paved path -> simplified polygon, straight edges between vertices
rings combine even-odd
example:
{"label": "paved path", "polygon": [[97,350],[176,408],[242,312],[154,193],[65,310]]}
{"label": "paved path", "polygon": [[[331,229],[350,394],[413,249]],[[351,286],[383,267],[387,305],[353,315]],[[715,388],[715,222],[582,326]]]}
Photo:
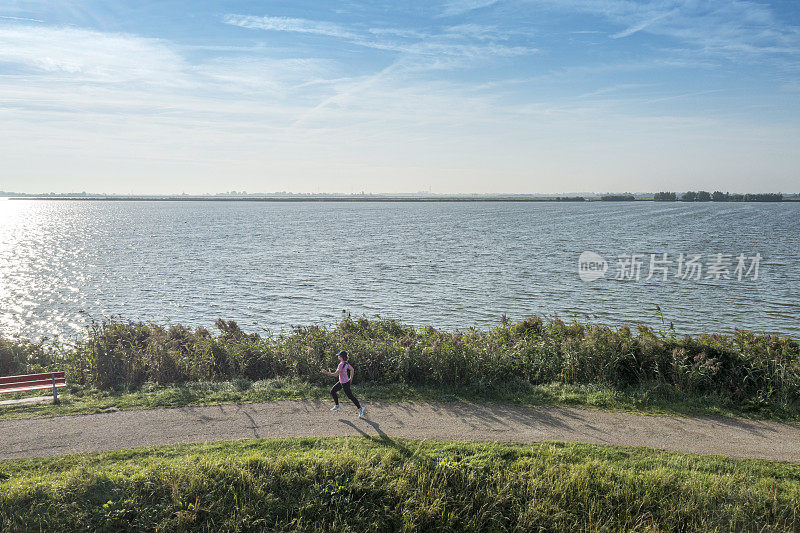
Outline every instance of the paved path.
{"label": "paved path", "polygon": [[688,452],[800,462],[800,425],[733,419],[661,417],[583,409],[461,404],[412,404],[406,403],[372,404],[368,406],[367,418],[359,420],[352,405],[337,413],[329,413],[330,404],[316,401],[286,401],[273,403],[192,407],[173,409],[142,410],[44,419],[0,421],[0,459],[99,451],[138,446],[237,439],[349,435],[378,435],[445,440],[524,442],[550,440],[649,447]]}

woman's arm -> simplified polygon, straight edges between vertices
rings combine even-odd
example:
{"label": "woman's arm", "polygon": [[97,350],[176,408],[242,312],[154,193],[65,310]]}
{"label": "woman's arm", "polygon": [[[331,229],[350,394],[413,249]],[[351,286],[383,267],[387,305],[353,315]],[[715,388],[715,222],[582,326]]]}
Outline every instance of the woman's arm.
{"label": "woman's arm", "polygon": [[352,382],[353,377],[354,373],[354,368],[351,366],[353,365],[348,365],[348,369],[349,377],[348,381],[351,382]]}

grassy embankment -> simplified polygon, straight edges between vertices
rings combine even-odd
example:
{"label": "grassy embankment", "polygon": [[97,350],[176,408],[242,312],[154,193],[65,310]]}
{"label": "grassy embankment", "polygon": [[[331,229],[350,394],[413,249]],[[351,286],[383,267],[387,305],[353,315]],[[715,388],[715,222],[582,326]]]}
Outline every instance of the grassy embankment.
{"label": "grassy embankment", "polygon": [[352,437],[344,438],[267,440],[158,447],[44,459],[0,461],[0,531],[180,531],[255,531],[276,530],[347,531],[435,530],[440,531],[739,531],[792,531],[800,528],[800,465],[697,456],[644,449],[539,442],[531,445],[455,443]]}
{"label": "grassy embankment", "polygon": [[432,328],[415,328],[384,319],[346,319],[333,329],[300,326],[289,333],[270,337],[244,333],[232,322],[218,321],[216,336],[204,328],[164,327],[145,322],[110,322],[93,325],[85,340],[73,345],[58,346],[0,338],[0,376],[65,368],[70,388],[62,394],[60,405],[0,406],[0,419],[96,412],[112,409],[168,407],[214,403],[326,398],[331,379],[319,373],[320,366],[334,367],[336,350],[347,349],[357,370],[355,382],[358,394],[368,401],[463,401],[582,406],[687,415],[730,415],[800,421],[800,346],[792,339],[741,331],[728,335],[675,336],[646,328],[612,327],[530,318],[516,324],[504,323],[488,330],[443,331]]}

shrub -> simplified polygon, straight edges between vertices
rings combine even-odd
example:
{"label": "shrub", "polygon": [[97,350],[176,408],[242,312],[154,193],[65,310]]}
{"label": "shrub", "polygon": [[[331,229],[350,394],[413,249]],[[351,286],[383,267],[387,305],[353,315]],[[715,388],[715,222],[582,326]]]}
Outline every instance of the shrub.
{"label": "shrub", "polygon": [[797,405],[800,401],[800,348],[794,339],[739,330],[730,335],[713,334],[681,337],[657,332],[645,326],[617,328],[531,316],[518,323],[504,322],[487,330],[443,331],[432,327],[416,328],[383,318],[347,318],[332,329],[319,326],[297,327],[287,334],[267,338],[243,332],[234,321],[217,320],[217,336],[203,328],[191,329],[178,325],[166,328],[147,322],[108,321],[91,325],[84,340],[72,346],[49,347],[17,340],[0,339],[0,375],[66,368],[69,381],[90,384],[102,389],[139,386],[148,381],[163,384],[210,380],[244,380],[251,382],[274,377],[292,377],[319,384],[328,382],[319,367],[334,368],[338,349],[348,350],[358,380],[380,384],[437,385],[449,387],[493,387],[515,382],[530,383],[602,384],[619,389],[645,386],[690,395],[716,395],[744,408],[760,409],[772,405]]}

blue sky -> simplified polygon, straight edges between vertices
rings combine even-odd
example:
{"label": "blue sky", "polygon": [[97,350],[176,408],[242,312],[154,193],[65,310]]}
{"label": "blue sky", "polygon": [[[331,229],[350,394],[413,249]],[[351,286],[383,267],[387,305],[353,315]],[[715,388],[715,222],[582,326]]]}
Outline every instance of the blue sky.
{"label": "blue sky", "polygon": [[0,2],[0,161],[0,189],[29,192],[78,191],[129,193],[196,193],[242,190],[253,192],[527,192],[640,191],[702,189],[800,192],[800,2],[748,2],[713,0],[569,0],[401,2],[16,1]]}

